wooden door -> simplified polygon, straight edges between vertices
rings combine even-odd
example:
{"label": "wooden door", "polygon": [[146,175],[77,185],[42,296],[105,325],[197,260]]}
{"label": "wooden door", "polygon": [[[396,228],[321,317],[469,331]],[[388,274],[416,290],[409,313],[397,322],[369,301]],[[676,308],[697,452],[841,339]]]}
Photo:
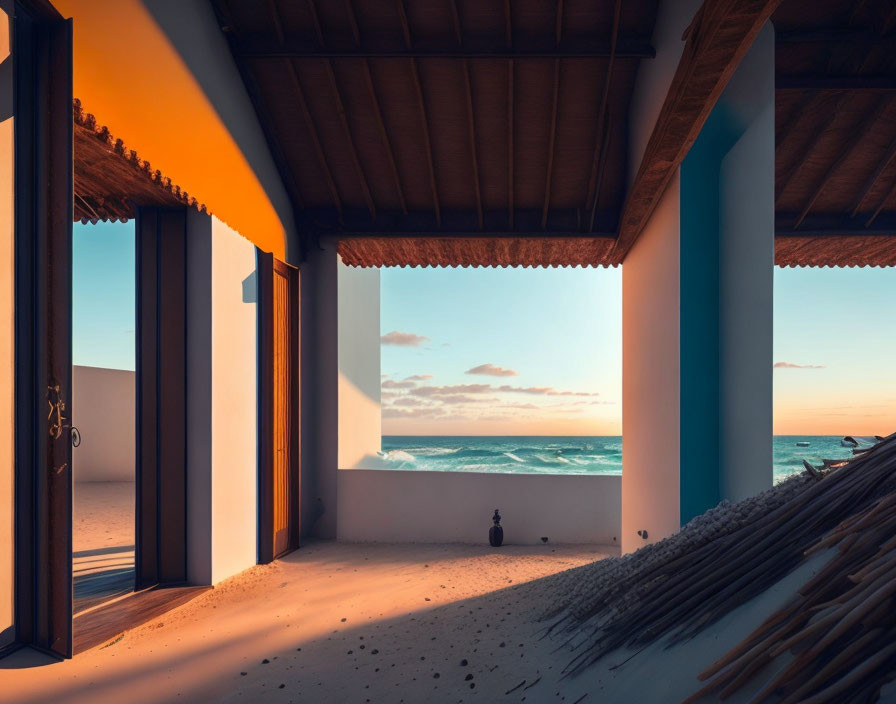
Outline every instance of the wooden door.
{"label": "wooden door", "polygon": [[273,527],[274,557],[289,550],[290,520],[289,504],[291,492],[290,487],[290,423],[291,419],[290,378],[291,371],[290,356],[290,326],[291,308],[289,298],[289,274],[280,266],[281,262],[275,262],[273,269],[273,398]]}
{"label": "wooden door", "polygon": [[258,550],[259,562],[265,563],[299,546],[300,488],[299,454],[299,342],[298,338],[299,270],[275,259],[271,254],[258,251],[259,412],[258,417],[259,457],[259,541]]}
{"label": "wooden door", "polygon": [[72,563],[71,332],[73,187],[72,150],[72,25],[46,3],[19,2],[15,6],[14,35],[14,78],[16,95],[15,176],[16,340],[15,441],[16,640],[61,657],[72,656]]}

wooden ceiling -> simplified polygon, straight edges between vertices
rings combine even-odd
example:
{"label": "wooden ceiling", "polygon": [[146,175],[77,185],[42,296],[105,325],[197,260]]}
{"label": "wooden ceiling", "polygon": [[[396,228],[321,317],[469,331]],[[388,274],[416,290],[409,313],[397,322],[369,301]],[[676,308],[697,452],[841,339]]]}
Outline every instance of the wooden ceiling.
{"label": "wooden ceiling", "polygon": [[776,263],[783,265],[896,265],[896,51],[896,4],[891,0],[784,0],[773,16],[776,32]]}
{"label": "wooden ceiling", "polygon": [[268,0],[213,0],[215,11],[251,95],[304,230],[308,235],[474,237],[615,237],[627,180],[628,108],[639,63],[655,56],[650,44],[658,0]]}

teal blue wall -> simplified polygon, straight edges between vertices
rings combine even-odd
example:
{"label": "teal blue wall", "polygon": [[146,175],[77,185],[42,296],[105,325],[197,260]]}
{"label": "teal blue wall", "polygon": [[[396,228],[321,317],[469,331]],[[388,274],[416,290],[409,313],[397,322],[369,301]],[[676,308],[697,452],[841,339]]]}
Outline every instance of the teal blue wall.
{"label": "teal blue wall", "polygon": [[733,121],[720,104],[712,112],[699,136],[681,166],[680,218],[680,518],[682,525],[720,502],[719,461],[720,457],[719,296],[719,176],[722,159],[741,133],[732,128]]}

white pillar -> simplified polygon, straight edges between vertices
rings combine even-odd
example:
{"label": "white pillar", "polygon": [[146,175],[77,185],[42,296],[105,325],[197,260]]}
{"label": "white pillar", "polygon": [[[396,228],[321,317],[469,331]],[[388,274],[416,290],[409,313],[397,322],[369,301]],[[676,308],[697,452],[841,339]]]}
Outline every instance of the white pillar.
{"label": "white pillar", "polygon": [[214,217],[190,211],[187,224],[188,312],[187,362],[188,374],[187,548],[188,580],[195,584],[214,584],[257,563],[257,321],[256,262],[254,245]]}
{"label": "white pillar", "polygon": [[377,454],[381,447],[380,373],[380,273],[378,268],[347,267],[340,260],[338,267],[338,334],[339,392],[338,468],[346,470],[357,468],[377,468],[379,458]]}
{"label": "white pillar", "polygon": [[[685,522],[724,499],[740,500],[772,484],[772,291],[774,235],[774,33],[770,24],[761,33],[721,97],[645,229],[623,264],[623,416],[622,549],[627,552],[669,535]],[[654,73],[663,71],[662,65],[640,78],[633,105],[644,104],[647,96],[662,101]],[[659,23],[689,20],[689,16],[672,18],[661,15]],[[633,136],[633,154],[640,147],[643,135]],[[658,26],[657,37],[676,37]]]}

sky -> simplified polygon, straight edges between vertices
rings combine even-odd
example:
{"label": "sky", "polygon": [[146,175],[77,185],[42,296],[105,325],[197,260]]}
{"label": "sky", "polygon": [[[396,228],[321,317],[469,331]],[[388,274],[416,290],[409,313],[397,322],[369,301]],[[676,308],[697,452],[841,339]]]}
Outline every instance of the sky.
{"label": "sky", "polygon": [[135,229],[133,221],[127,223],[73,224],[73,364],[130,370],[135,369]]}
{"label": "sky", "polygon": [[[616,435],[621,433],[621,269],[496,269],[391,268],[381,270],[383,434],[576,435]],[[896,268],[812,269],[775,269],[774,434],[889,434],[896,426]],[[134,223],[74,224],[73,360],[75,364],[133,370],[135,353]]]}
{"label": "sky", "polygon": [[383,401],[383,435],[618,435],[621,431],[621,270],[615,269],[390,268],[381,270],[381,361]]}

